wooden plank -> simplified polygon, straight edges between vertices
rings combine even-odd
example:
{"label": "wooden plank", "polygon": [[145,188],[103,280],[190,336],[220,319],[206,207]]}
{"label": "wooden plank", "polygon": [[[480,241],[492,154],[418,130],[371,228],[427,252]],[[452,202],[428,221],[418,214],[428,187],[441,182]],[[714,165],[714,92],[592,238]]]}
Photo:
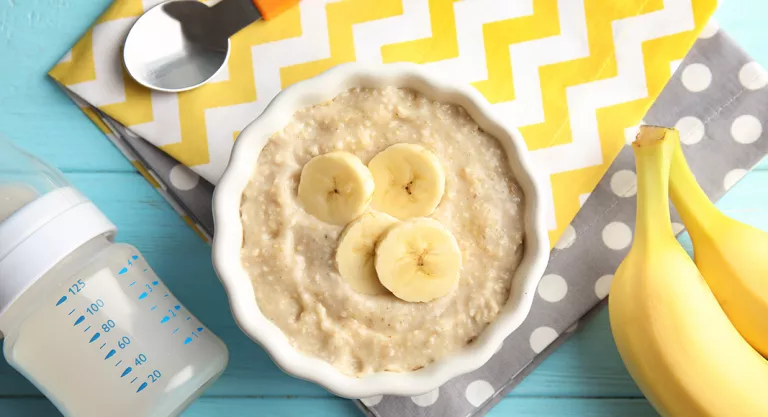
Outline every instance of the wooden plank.
{"label": "wooden plank", "polygon": [[[242,417],[293,417],[302,416],[325,417],[359,417],[363,415],[352,402],[340,399],[305,398],[203,398],[195,402],[183,413],[182,417],[233,416]],[[527,417],[653,417],[658,415],[645,399],[601,399],[553,398],[535,398],[513,399],[508,398],[503,400],[486,415],[490,417],[500,417],[504,416]],[[59,416],[58,412],[45,398],[1,398],[0,403],[0,415],[19,417]]]}
{"label": "wooden plank", "polygon": [[[94,199],[121,229],[120,239],[138,246],[175,293],[225,340],[233,354],[227,374],[207,393],[218,395],[295,395],[318,396],[323,398],[206,398],[195,403],[184,416],[293,416],[297,415],[344,416],[359,415],[349,401],[323,397],[328,394],[313,385],[286,376],[274,366],[263,351],[242,334],[231,319],[224,295],[210,265],[210,252],[142,178],[134,175],[96,175],[72,174],[73,182]],[[87,2],[63,2],[59,0],[4,2],[0,8],[1,34],[0,57],[14,57],[13,65],[0,65],[0,132],[67,172],[107,171],[130,172],[132,167],[44,74],[77,39],[111,0],[91,0]],[[517,389],[491,412],[490,416],[652,416],[656,415],[643,399],[618,399],[614,400],[530,397],[535,395],[636,396],[638,392],[625,372],[612,344],[605,314],[601,314],[546,361]],[[716,16],[758,61],[768,65],[768,52],[761,43],[765,29],[759,18],[768,8],[766,4],[754,0],[724,4]],[[764,162],[720,203],[732,215],[764,229],[768,228],[765,214],[768,178],[758,172],[768,170],[768,163]],[[31,417],[58,415],[50,404],[42,398],[0,398],[0,415]],[[36,395],[34,387],[0,361],[0,395]],[[753,13],[743,14],[746,3]]]}
{"label": "wooden plank", "polygon": [[37,1],[3,1],[0,5],[0,56],[0,133],[23,146],[30,151],[65,170],[110,170],[129,171],[133,168],[105,137],[46,74],[81,36],[111,2],[106,0],[75,1],[41,0]]}
{"label": "wooden plank", "polygon": [[[592,399],[570,398],[505,398],[488,413],[489,417],[513,416],[518,417],[574,417],[578,416],[603,417],[650,417],[658,416],[645,399]],[[239,416],[280,417],[308,415],[321,417],[328,416],[340,417],[347,416],[351,417],[362,415],[359,410],[348,402],[343,400],[317,399],[294,399],[290,400],[274,399],[233,399],[203,398],[195,403],[184,413],[182,417],[213,416],[224,415]]]}
{"label": "wooden plank", "polygon": [[512,416],[519,417],[582,417],[586,416],[593,417],[650,417],[659,416],[645,399],[623,399],[619,398],[609,399],[583,398],[507,398],[502,401],[487,414],[490,417]]}
{"label": "wooden plank", "polygon": [[605,309],[586,323],[581,323],[575,334],[541,364],[517,387],[507,395],[511,397],[561,396],[578,397],[643,397],[636,385],[629,375],[617,351],[611,334],[607,310]]}

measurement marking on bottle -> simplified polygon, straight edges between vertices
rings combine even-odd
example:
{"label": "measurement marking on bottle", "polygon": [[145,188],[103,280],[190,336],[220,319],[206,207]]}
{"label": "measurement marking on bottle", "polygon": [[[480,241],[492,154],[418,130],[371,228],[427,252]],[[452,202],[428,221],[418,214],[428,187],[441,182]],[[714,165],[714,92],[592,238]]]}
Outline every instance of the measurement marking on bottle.
{"label": "measurement marking on bottle", "polygon": [[138,298],[140,300],[144,299],[148,296],[147,292],[143,292],[143,294],[142,292]]}
{"label": "measurement marking on bottle", "polygon": [[132,385],[138,378],[139,377],[134,377],[134,378],[131,382]]}
{"label": "measurement marking on bottle", "polygon": [[128,272],[128,268],[126,267],[122,268],[118,273],[120,275],[122,275]]}
{"label": "measurement marking on bottle", "polygon": [[182,308],[181,307],[180,305],[176,305],[175,307],[174,305],[174,309],[178,311]]}
{"label": "measurement marking on bottle", "polygon": [[153,286],[157,286],[159,283],[159,281],[153,281],[152,284]]}
{"label": "measurement marking on bottle", "polygon": [[179,330],[179,328],[176,328],[173,332],[173,334],[176,334]]}
{"label": "measurement marking on bottle", "polygon": [[187,337],[184,342],[185,346],[186,345],[192,342],[194,340],[190,337]]}
{"label": "measurement marking on bottle", "polygon": [[100,348],[100,350],[104,348],[106,345],[106,341]]}
{"label": "measurement marking on bottle", "polygon": [[56,304],[56,306],[58,306],[62,304],[67,301],[68,297],[66,296],[62,296],[58,301]]}
{"label": "measurement marking on bottle", "polygon": [[84,331],[84,333],[91,329],[91,326],[88,326]]}
{"label": "measurement marking on bottle", "polygon": [[121,378],[126,376],[132,372],[132,368],[131,367],[127,367],[123,372],[121,376]]}
{"label": "measurement marking on bottle", "polygon": [[189,320],[191,320],[191,316],[186,318],[187,322]]}
{"label": "measurement marking on bottle", "polygon": [[200,327],[196,329],[198,330],[197,331],[200,333],[202,333],[204,329],[205,328]]}
{"label": "measurement marking on bottle", "polygon": [[169,294],[167,293],[165,293],[164,298],[170,297],[169,296]]}
{"label": "measurement marking on bottle", "polygon": [[133,260],[138,260],[138,256],[134,255],[132,257]]}
{"label": "measurement marking on bottle", "polygon": [[85,316],[81,315],[75,322],[73,326],[76,326],[80,324],[85,320]]}
{"label": "measurement marking on bottle", "polygon": [[151,310],[152,311],[153,311],[158,307],[156,305],[152,307]]}
{"label": "measurement marking on bottle", "polygon": [[98,332],[94,334],[90,340],[89,343],[92,343],[99,339],[100,335]]}
{"label": "measurement marking on bottle", "polygon": [[169,321],[170,319],[170,317],[166,316],[165,315],[161,321],[161,324],[163,324]]}
{"label": "measurement marking on bottle", "polygon": [[68,315],[72,315],[76,310],[77,309],[74,309],[68,313]]}
{"label": "measurement marking on bottle", "polygon": [[132,282],[130,285],[129,283],[129,287],[131,287],[135,285],[136,283],[136,281]]}
{"label": "measurement marking on bottle", "polygon": [[146,382],[142,383],[136,392],[138,393],[145,389],[148,385],[148,384],[149,383]]}
{"label": "measurement marking on bottle", "polygon": [[148,270],[148,268],[146,268],[142,271],[145,272],[149,271]]}
{"label": "measurement marking on bottle", "polygon": [[109,359],[116,354],[116,350],[113,349],[106,355],[105,360],[107,360]]}
{"label": "measurement marking on bottle", "polygon": [[193,336],[198,337],[199,337],[193,330],[192,334]]}
{"label": "measurement marking on bottle", "polygon": [[119,361],[119,362],[115,364],[115,367],[119,366],[122,362],[122,360]]}

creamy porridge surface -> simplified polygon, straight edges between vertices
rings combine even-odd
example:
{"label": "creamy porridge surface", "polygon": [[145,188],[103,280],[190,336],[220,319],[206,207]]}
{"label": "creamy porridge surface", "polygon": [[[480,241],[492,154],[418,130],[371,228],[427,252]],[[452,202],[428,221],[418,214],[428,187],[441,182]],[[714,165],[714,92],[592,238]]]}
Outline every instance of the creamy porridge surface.
{"label": "creamy porridge surface", "polygon": [[[457,350],[474,340],[499,313],[509,295],[513,273],[521,261],[523,245],[523,194],[511,173],[505,152],[498,141],[481,130],[463,108],[432,101],[410,90],[391,87],[380,89],[352,89],[323,104],[299,111],[285,128],[271,138],[260,154],[252,180],[244,191],[240,213],[245,231],[241,259],[252,281],[259,309],[286,334],[294,348],[327,361],[345,374],[356,376],[378,371],[404,372],[418,369]],[[432,216],[450,230],[458,241],[464,261],[459,284],[450,294],[428,303],[406,303],[389,294],[374,296],[357,293],[340,277],[335,262],[335,249],[344,226],[327,225],[306,212],[296,197],[301,168],[314,156],[337,150],[352,152],[366,164],[379,152],[396,143],[416,143],[430,150],[440,159],[446,174],[445,194]]]}

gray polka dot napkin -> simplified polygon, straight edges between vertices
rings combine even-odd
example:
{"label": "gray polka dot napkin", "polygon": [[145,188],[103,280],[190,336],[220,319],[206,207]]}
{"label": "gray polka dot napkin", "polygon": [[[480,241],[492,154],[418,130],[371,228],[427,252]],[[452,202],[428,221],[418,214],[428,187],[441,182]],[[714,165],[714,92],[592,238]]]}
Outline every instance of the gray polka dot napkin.
{"label": "gray polka dot napkin", "polygon": [[[373,397],[356,402],[368,417],[420,416],[463,417],[483,415],[566,339],[579,321],[584,320],[603,306],[614,272],[628,250],[634,228],[636,183],[632,150],[625,146],[596,188],[584,202],[582,208],[552,252],[549,266],[538,288],[538,293],[529,317],[505,342],[500,351],[482,368],[451,381],[438,389],[417,397]],[[711,199],[717,200],[768,153],[768,137],[763,128],[768,122],[768,77],[762,67],[752,61],[724,32],[705,31],[704,38],[698,40],[645,118],[646,123],[680,128],[685,153],[692,169]],[[161,185],[161,192],[204,233],[212,234],[210,202],[213,186],[183,168],[171,158],[102,115],[114,133],[110,137],[129,157],[142,163]],[[684,230],[677,215],[672,213],[676,233]],[[627,141],[633,140],[637,128],[628,128]]]}

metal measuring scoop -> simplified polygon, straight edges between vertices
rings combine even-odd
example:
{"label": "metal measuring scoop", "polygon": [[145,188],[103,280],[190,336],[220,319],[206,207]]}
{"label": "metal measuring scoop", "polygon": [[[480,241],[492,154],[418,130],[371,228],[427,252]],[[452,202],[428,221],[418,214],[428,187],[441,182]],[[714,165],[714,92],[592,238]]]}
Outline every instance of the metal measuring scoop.
{"label": "metal measuring scoop", "polygon": [[230,51],[230,37],[248,25],[260,19],[271,19],[296,4],[299,0],[223,0],[211,7],[194,0],[173,0],[154,7],[142,15],[134,24],[125,40],[123,52],[123,61],[128,72],[138,83],[151,89],[168,92],[186,91],[202,85],[214,77],[227,61]]}

